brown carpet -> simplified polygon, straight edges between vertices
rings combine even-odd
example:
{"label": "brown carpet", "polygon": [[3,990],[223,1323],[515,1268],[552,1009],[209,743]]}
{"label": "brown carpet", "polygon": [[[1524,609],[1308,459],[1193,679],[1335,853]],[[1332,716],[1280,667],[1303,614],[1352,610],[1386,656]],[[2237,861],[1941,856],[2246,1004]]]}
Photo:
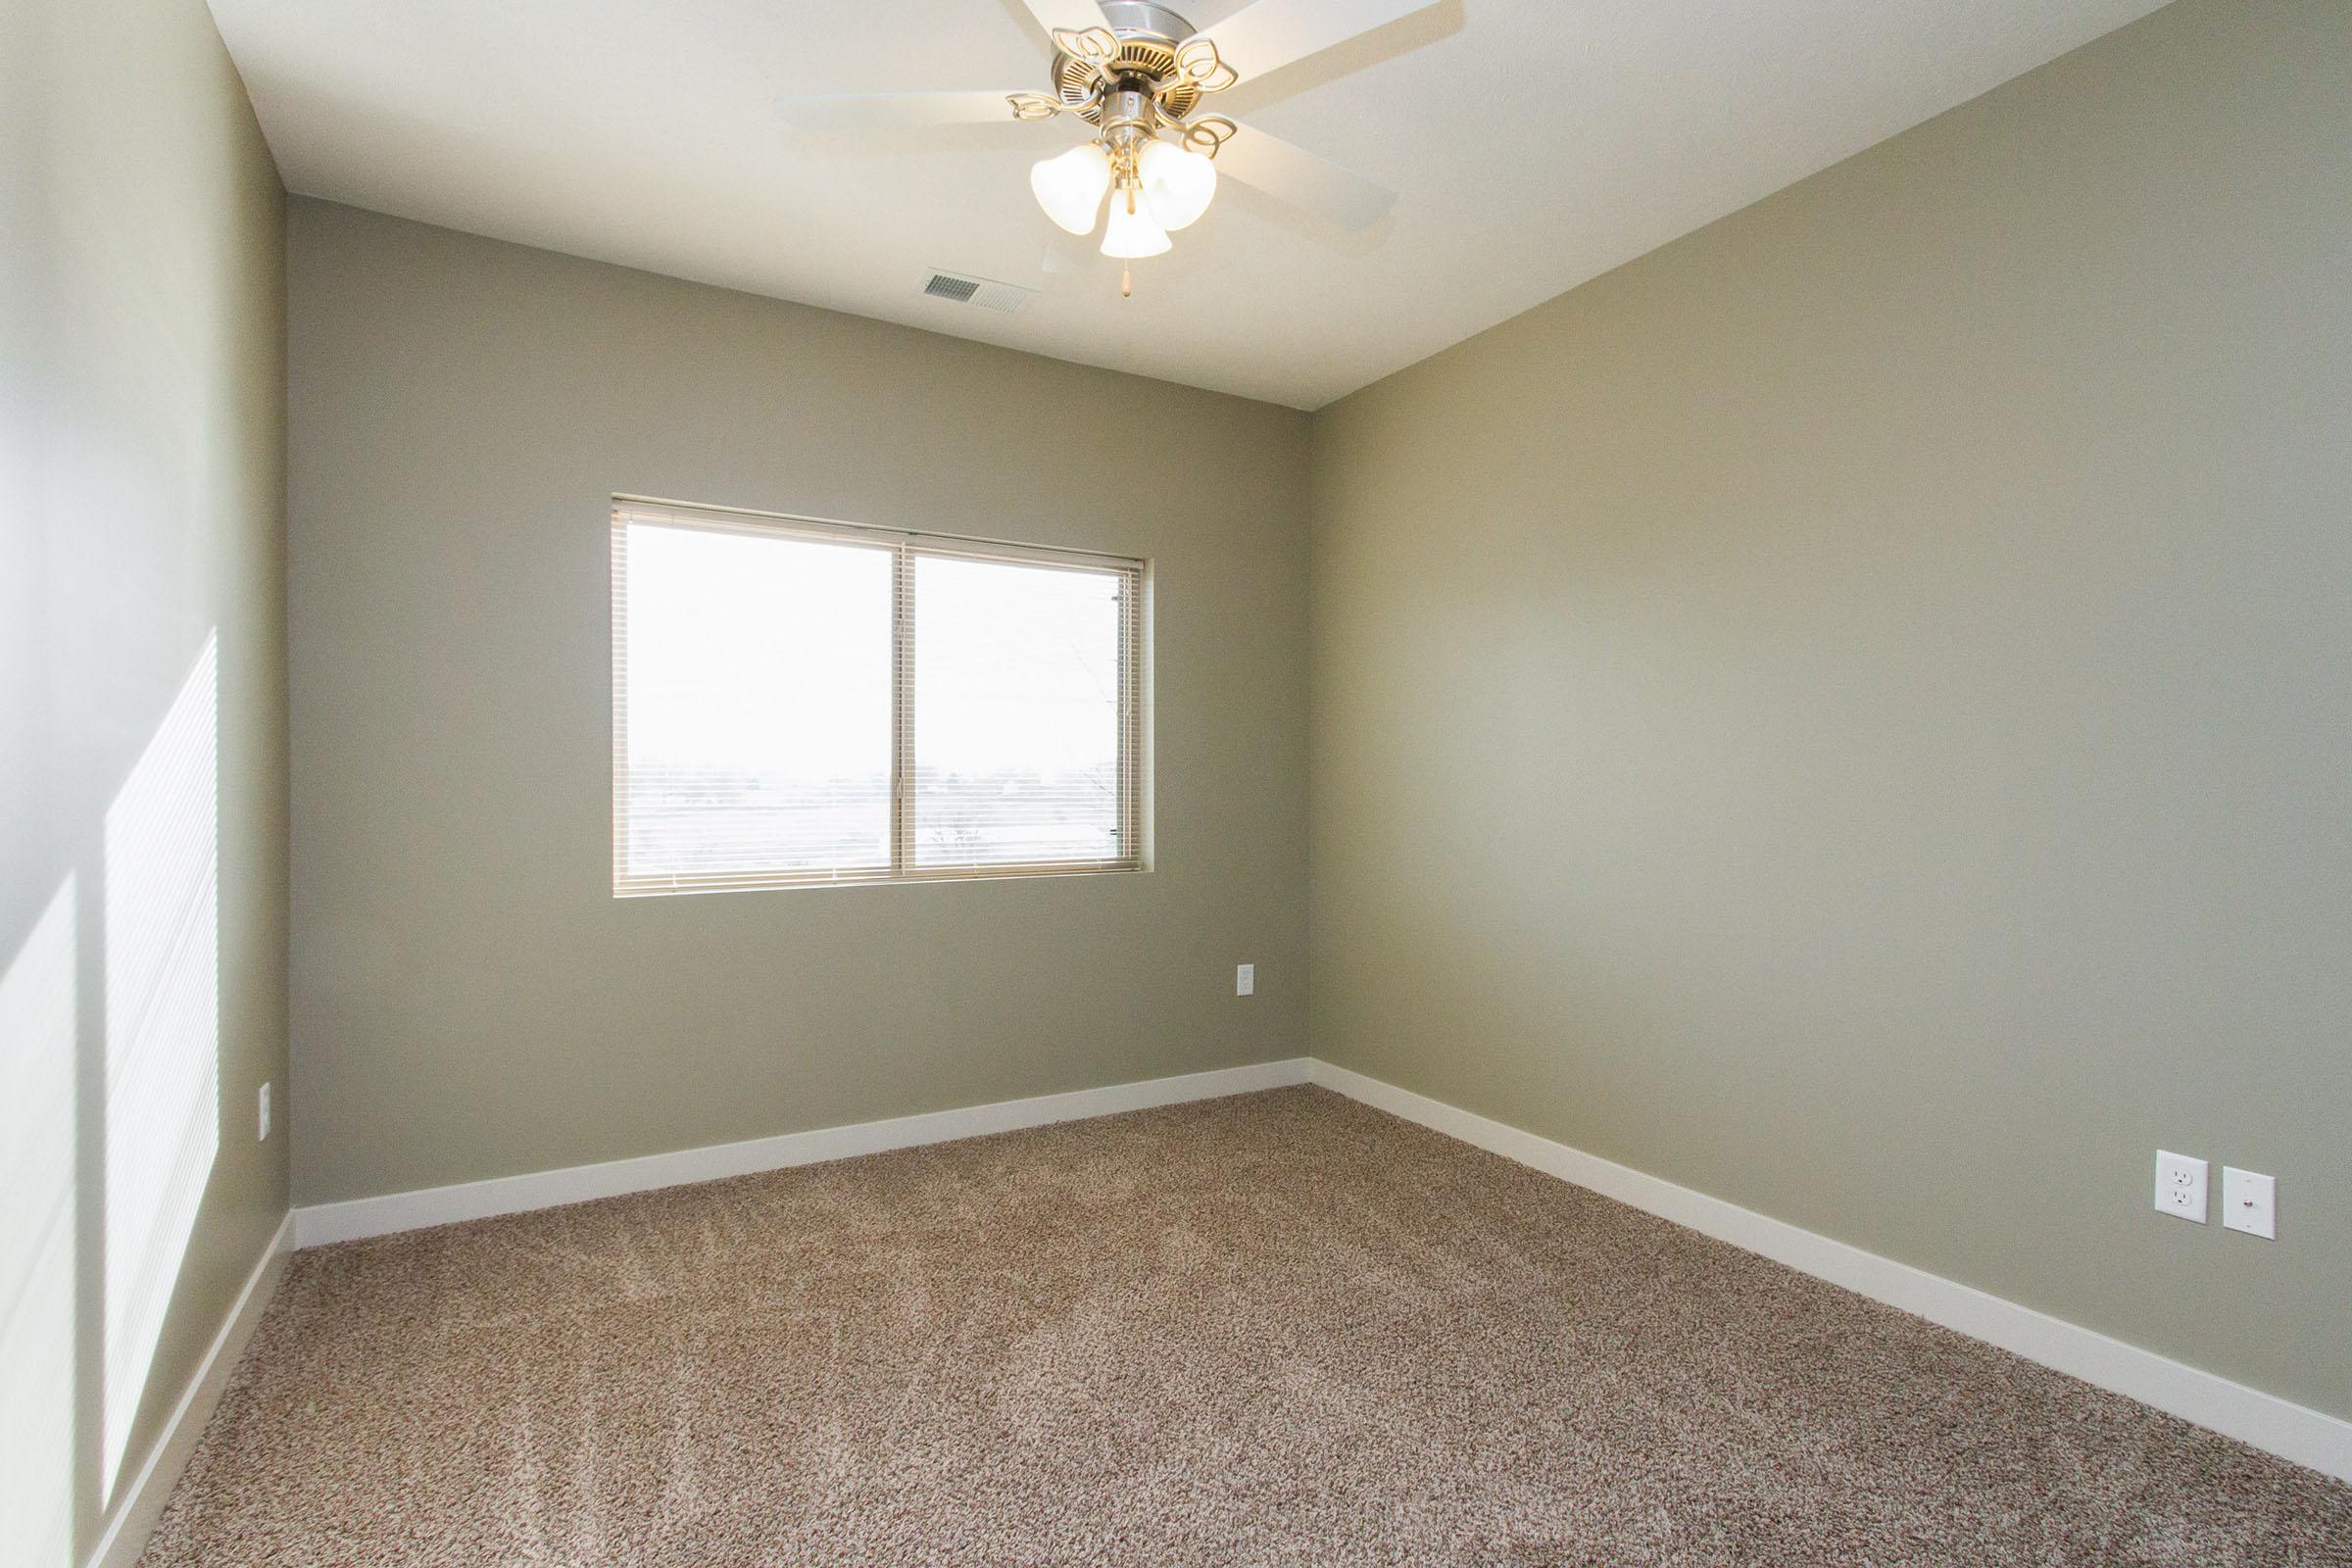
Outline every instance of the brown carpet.
{"label": "brown carpet", "polygon": [[2352,1489],[1320,1090],[1298,1088],[309,1250],[296,1258],[142,1561],[172,1565],[1399,1564],[2352,1565]]}

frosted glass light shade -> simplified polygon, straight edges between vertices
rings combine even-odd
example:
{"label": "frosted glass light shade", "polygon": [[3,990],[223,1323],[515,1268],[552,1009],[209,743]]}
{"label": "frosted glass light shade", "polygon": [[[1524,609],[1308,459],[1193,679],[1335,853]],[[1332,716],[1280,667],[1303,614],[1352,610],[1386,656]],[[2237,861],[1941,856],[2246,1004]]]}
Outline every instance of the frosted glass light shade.
{"label": "frosted glass light shade", "polygon": [[1099,144],[1089,143],[1033,165],[1031,178],[1033,192],[1047,216],[1065,231],[1082,235],[1091,232],[1112,176],[1108,160]]}
{"label": "frosted glass light shade", "polygon": [[1217,176],[1214,163],[1209,157],[1167,142],[1153,141],[1141,152],[1138,168],[1144,201],[1155,221],[1165,230],[1180,230],[1195,221],[1205,212],[1215,192]]}
{"label": "frosted glass light shade", "polygon": [[1114,194],[1101,251],[1104,256],[1120,259],[1136,259],[1163,254],[1171,249],[1171,243],[1165,231],[1139,200],[1133,213],[1129,211],[1125,192]]}

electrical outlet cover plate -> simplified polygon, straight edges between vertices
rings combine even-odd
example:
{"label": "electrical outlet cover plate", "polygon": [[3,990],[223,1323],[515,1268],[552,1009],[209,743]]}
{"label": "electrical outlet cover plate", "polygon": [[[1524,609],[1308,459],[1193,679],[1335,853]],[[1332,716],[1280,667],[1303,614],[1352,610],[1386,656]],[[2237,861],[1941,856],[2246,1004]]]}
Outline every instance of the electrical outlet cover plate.
{"label": "electrical outlet cover plate", "polygon": [[2276,1240],[2276,1182],[2270,1175],[2225,1166],[2223,1195],[2224,1220],[2226,1228],[2272,1240]]}
{"label": "electrical outlet cover plate", "polygon": [[1239,964],[1236,971],[1236,996],[1245,997],[1253,995],[1254,983],[1254,964]]}
{"label": "electrical outlet cover plate", "polygon": [[2207,1222],[2208,1161],[2160,1150],[2156,1155],[2154,1205],[2158,1212],[2203,1224]]}

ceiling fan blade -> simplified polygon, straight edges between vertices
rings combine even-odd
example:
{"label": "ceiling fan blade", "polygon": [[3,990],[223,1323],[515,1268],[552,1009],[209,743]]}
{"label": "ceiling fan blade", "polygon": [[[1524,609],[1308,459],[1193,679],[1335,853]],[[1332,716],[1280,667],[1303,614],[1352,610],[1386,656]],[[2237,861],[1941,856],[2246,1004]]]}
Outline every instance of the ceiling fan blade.
{"label": "ceiling fan blade", "polygon": [[1020,89],[834,95],[785,95],[778,100],[779,110],[786,122],[808,129],[881,129],[1012,122],[1010,94]]}
{"label": "ceiling fan blade", "polygon": [[1049,37],[1057,29],[1079,31],[1103,26],[1104,17],[1096,0],[1023,0],[1025,6]]}
{"label": "ceiling fan blade", "polygon": [[1247,82],[1432,5],[1436,0],[1257,0],[1205,31],[1204,35],[1215,42],[1219,56]]}
{"label": "ceiling fan blade", "polygon": [[1325,159],[1266,133],[1242,124],[1214,156],[1220,175],[1234,179],[1349,230],[1361,230],[1378,221],[1396,201],[1397,192],[1353,173]]}

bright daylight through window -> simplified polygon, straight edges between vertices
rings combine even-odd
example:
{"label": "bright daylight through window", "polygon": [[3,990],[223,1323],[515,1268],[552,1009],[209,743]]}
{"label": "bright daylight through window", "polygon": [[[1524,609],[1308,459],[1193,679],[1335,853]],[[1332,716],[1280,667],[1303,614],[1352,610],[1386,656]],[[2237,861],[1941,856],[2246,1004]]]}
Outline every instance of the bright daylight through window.
{"label": "bright daylight through window", "polygon": [[615,895],[759,887],[1139,868],[1143,564],[1124,559],[622,500],[612,510]]}

